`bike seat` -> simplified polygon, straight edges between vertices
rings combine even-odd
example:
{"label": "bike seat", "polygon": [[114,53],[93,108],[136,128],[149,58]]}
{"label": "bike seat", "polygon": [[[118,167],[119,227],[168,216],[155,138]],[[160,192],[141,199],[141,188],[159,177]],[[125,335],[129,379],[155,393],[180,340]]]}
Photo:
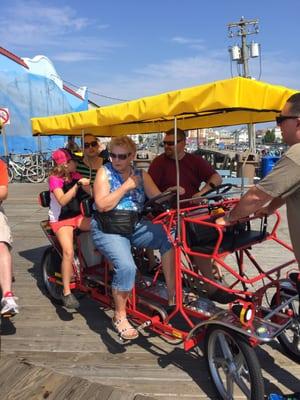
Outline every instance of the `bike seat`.
{"label": "bike seat", "polygon": [[[252,230],[250,224],[245,223],[239,224],[227,229],[225,233],[224,231],[223,239],[220,245],[218,252],[221,253],[228,251],[233,252],[241,248],[249,247],[255,243],[264,240],[268,233],[261,230]],[[197,252],[207,254],[212,254],[215,248],[219,236],[218,231],[214,228],[191,222],[186,224],[186,241],[191,250]]]}

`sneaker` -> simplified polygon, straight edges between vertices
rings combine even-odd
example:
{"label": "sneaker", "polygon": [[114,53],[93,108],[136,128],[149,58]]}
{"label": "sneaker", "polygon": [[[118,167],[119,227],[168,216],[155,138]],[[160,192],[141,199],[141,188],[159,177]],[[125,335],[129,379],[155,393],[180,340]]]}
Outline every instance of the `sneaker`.
{"label": "sneaker", "polygon": [[20,312],[17,304],[16,301],[17,299],[18,298],[11,295],[9,296],[3,297],[1,301],[1,316],[6,317],[11,317]]}
{"label": "sneaker", "polygon": [[70,294],[62,296],[62,301],[64,306],[69,309],[78,309],[80,305],[78,301],[72,293],[70,293]]}

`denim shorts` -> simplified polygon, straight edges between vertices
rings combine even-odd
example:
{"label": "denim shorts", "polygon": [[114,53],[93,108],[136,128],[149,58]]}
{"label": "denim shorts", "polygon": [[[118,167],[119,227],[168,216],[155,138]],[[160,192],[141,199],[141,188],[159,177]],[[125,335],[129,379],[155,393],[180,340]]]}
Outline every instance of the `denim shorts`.
{"label": "denim shorts", "polygon": [[99,228],[98,224],[94,218],[91,219],[91,233],[94,243],[97,248],[108,260],[112,262],[114,269],[112,284],[112,288],[122,291],[131,291],[135,283],[136,267],[131,251],[131,247],[143,248],[158,249],[162,255],[172,248],[172,244],[166,234],[161,224],[154,224],[150,221],[146,219],[141,219],[136,225],[134,233],[127,236],[123,236],[116,234],[109,234],[105,233]]}

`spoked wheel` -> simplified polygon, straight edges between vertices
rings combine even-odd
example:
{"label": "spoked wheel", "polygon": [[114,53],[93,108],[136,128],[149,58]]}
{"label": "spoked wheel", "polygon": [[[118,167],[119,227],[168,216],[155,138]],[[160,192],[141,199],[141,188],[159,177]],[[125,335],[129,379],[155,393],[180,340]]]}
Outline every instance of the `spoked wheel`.
{"label": "spoked wheel", "polygon": [[48,295],[51,299],[58,303],[61,302],[63,290],[63,286],[55,282],[55,280],[60,280],[57,274],[60,274],[61,266],[61,258],[53,247],[49,247],[45,252],[43,256],[41,264],[42,272],[42,279]]}
{"label": "spoked wheel", "polygon": [[210,374],[218,394],[221,399],[228,400],[237,398],[241,399],[260,400],[264,398],[264,390],[263,379],[259,363],[254,350],[242,337],[230,330],[219,326],[209,326],[205,336],[205,353]]}
{"label": "spoked wheel", "polygon": [[30,183],[40,183],[44,181],[46,176],[45,171],[43,167],[39,165],[35,166],[37,165],[29,167],[26,171],[26,177]]}
{"label": "spoked wheel", "polygon": [[10,184],[14,179],[14,172],[13,170],[9,165],[7,169],[8,173],[8,180]]}
{"label": "spoked wheel", "polygon": [[[300,361],[300,327],[299,304],[299,299],[293,301],[287,306],[283,308],[280,312],[292,318],[292,321],[288,328],[283,331],[277,338],[287,355],[294,360],[299,363]],[[271,307],[274,308],[285,302],[290,298],[293,293],[285,293],[282,290],[279,295],[275,293],[271,301]],[[280,323],[280,316],[274,316],[274,322]]]}

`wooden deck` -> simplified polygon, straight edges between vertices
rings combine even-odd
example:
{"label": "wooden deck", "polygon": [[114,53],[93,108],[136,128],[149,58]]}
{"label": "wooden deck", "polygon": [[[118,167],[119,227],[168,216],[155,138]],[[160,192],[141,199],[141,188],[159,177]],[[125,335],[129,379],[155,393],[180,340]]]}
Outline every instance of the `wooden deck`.
{"label": "wooden deck", "polygon": [[[45,296],[41,282],[39,267],[41,256],[48,243],[40,229],[39,222],[46,217],[47,211],[39,207],[37,200],[37,193],[44,189],[45,185],[19,184],[11,184],[9,200],[4,204],[14,235],[15,292],[19,298],[20,314],[11,321],[5,321],[1,327],[0,400],[39,399],[61,400],[65,399],[136,400],[148,399],[167,400],[183,399],[194,400],[214,398],[204,359],[195,352],[186,353],[181,346],[176,346],[151,333],[141,337],[132,344],[125,346],[120,343],[110,324],[111,311],[106,311],[87,297],[81,299],[81,307],[79,313],[70,313],[55,305]],[[273,343],[261,347],[257,351],[265,380],[266,393],[280,391],[287,393],[300,390],[300,366],[286,357],[281,351],[279,344]],[[257,256],[263,258],[265,265],[271,266],[286,258],[281,250],[276,247],[267,250],[263,248],[257,250]],[[284,240],[289,236],[285,219],[279,233]]]}

